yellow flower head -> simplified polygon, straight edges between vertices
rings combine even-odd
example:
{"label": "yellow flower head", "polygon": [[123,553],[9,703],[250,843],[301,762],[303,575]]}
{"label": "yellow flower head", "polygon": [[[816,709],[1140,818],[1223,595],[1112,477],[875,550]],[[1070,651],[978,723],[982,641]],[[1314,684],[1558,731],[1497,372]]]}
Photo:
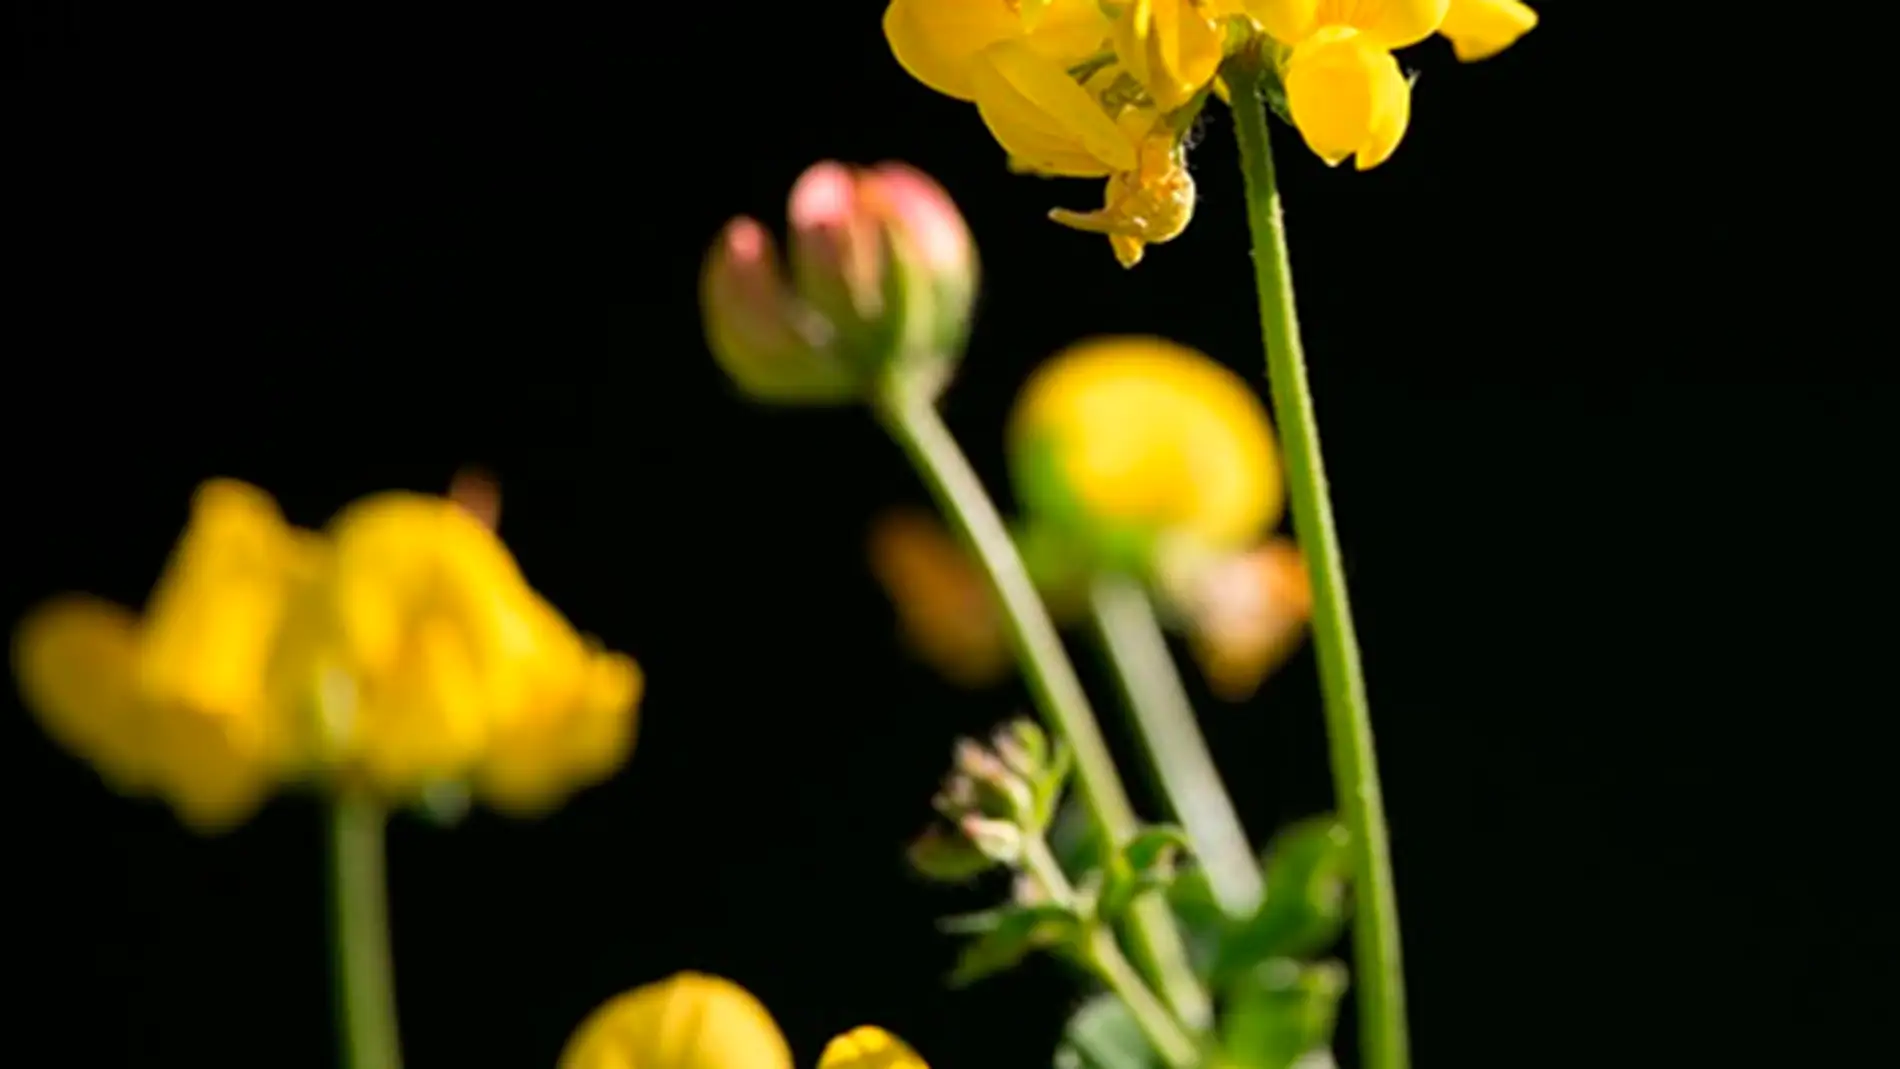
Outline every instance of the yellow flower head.
{"label": "yellow flower head", "polygon": [[160,796],[189,825],[209,832],[244,821],[296,763],[298,735],[289,711],[271,699],[265,673],[284,625],[287,607],[314,572],[320,551],[315,536],[288,526],[266,493],[233,480],[214,480],[199,488],[184,532],[141,618],[116,605],[81,596],[58,597],[30,613],[16,629],[13,661],[24,695],[54,738],[91,763],[122,792]]}
{"label": "yellow flower head", "polygon": [[976,100],[973,73],[978,54],[1001,41],[1017,41],[1063,68],[1078,63],[1103,48],[1111,27],[1097,0],[1044,0],[1025,4],[1018,0],[891,0],[884,18],[884,32],[897,60],[914,78],[940,93],[966,101]]}
{"label": "yellow flower head", "polygon": [[328,528],[333,547],[327,575],[303,608],[305,626],[285,650],[278,682],[287,695],[305,695],[316,706],[326,764],[356,774],[387,795],[409,797],[435,782],[468,779],[502,807],[530,811],[546,808],[571,789],[599,778],[621,762],[629,744],[642,679],[631,660],[593,648],[528,584],[504,546],[475,516],[450,499],[410,493],[385,493],[358,501],[339,514]]}
{"label": "yellow flower head", "polygon": [[1050,211],[1051,220],[1076,229],[1106,235],[1120,265],[1131,268],[1142,262],[1147,244],[1167,242],[1180,235],[1191,221],[1197,189],[1186,163],[1184,146],[1171,133],[1149,136],[1137,146],[1137,167],[1133,170],[1116,172],[1107,179],[1104,208],[1086,212],[1060,208]]}
{"label": "yellow flower head", "polygon": [[1444,23],[1450,0],[1247,0],[1248,10],[1268,34],[1291,48],[1283,60],[1282,76],[1291,117],[1312,150],[1331,166],[1355,156],[1359,170],[1368,170],[1388,160],[1404,136],[1410,117],[1410,85],[1390,51],[1424,41]]}
{"label": "yellow flower head", "polygon": [[[793,1062],[788,1044],[766,1008],[740,986],[720,978],[687,972],[618,996],[599,1007],[575,1031],[561,1057],[557,1069],[791,1069]],[[817,1069],[928,1069],[925,1062],[900,1041],[880,1029],[864,1027],[834,1039],[824,1052]]]}
{"label": "yellow flower head", "polygon": [[793,1063],[789,1046],[766,1008],[746,990],[725,979],[688,972],[630,991],[606,1002],[585,1019],[570,1039],[558,1062],[558,1069],[791,1069]]}
{"label": "yellow flower head", "polygon": [[1011,459],[1020,495],[1034,519],[1084,539],[1113,559],[1132,564],[1147,558],[1162,540],[1183,539],[1204,547],[1233,549],[1252,544],[1281,514],[1283,492],[1273,432],[1262,403],[1247,382],[1197,351],[1157,338],[1121,337],[1086,341],[1064,351],[1037,371],[1019,399],[1010,426]]}
{"label": "yellow flower head", "polygon": [[1518,0],[1453,0],[1438,32],[1452,43],[1455,54],[1461,61],[1472,62],[1492,57],[1508,48],[1538,24],[1537,12]]}
{"label": "yellow flower head", "polygon": [[821,1057],[818,1069],[929,1069],[924,1060],[903,1042],[882,1029],[867,1026],[858,1028],[834,1039],[826,1048]]}

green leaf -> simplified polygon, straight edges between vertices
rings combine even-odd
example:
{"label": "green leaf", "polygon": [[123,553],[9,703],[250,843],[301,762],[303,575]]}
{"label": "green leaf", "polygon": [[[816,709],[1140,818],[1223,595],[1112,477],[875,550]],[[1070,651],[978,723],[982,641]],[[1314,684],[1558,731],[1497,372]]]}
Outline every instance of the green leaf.
{"label": "green leaf", "polygon": [[1048,830],[1049,845],[1064,873],[1079,883],[1083,876],[1103,864],[1104,854],[1100,837],[1086,809],[1078,800],[1071,798],[1060,804]]}
{"label": "green leaf", "polygon": [[1230,921],[1212,891],[1211,885],[1203,869],[1195,867],[1183,870],[1167,888],[1167,900],[1182,926],[1190,958],[1197,976],[1204,980],[1209,980]]}
{"label": "green leaf", "polygon": [[997,862],[980,850],[966,838],[949,829],[933,826],[911,844],[907,851],[907,859],[913,870],[928,879],[951,884],[967,883],[996,866]]}
{"label": "green leaf", "polygon": [[1113,995],[1103,994],[1090,999],[1072,1015],[1067,1024],[1054,1061],[1055,1069],[1159,1069],[1161,1064],[1152,1052],[1139,1026],[1121,1001]]}
{"label": "green leaf", "polygon": [[1104,878],[1099,905],[1100,915],[1107,919],[1116,919],[1137,896],[1152,890],[1165,889],[1177,876],[1173,863],[1178,855],[1187,851],[1191,845],[1185,833],[1177,827],[1158,825],[1145,828],[1123,847],[1118,862],[1109,866]]}
{"label": "green leaf", "polygon": [[954,930],[951,925],[966,926],[982,932],[975,940],[965,947],[948,982],[954,987],[962,987],[1015,966],[1035,950],[1061,947],[1073,942],[1082,930],[1081,922],[1072,911],[1062,906],[1043,904],[1029,907],[1013,907],[944,922],[945,930]]}
{"label": "green leaf", "polygon": [[1274,957],[1302,958],[1326,949],[1338,939],[1346,921],[1352,861],[1349,835],[1338,819],[1328,816],[1309,819],[1284,829],[1269,846],[1265,864],[1265,895],[1255,915],[1235,926],[1224,941],[1215,973],[1224,978]]}
{"label": "green leaf", "polygon": [[1232,1069],[1289,1069],[1316,1052],[1330,1052],[1340,999],[1348,987],[1346,968],[1335,960],[1306,965],[1281,957],[1261,964],[1248,971],[1232,988],[1223,1022],[1222,1047]]}

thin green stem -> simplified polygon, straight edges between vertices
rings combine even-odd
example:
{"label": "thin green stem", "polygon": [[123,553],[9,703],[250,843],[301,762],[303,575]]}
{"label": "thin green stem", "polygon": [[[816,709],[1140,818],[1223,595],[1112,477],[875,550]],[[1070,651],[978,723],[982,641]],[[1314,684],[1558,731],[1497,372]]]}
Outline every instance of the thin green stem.
{"label": "thin green stem", "polygon": [[1137,582],[1127,577],[1105,575],[1092,584],[1090,601],[1094,622],[1169,806],[1188,835],[1218,905],[1232,917],[1251,915],[1263,891],[1258,861],[1223,784],[1147,594]]}
{"label": "thin green stem", "polygon": [[1261,100],[1261,72],[1254,61],[1242,56],[1227,67],[1252,240],[1259,309],[1270,386],[1280,427],[1294,527],[1310,570],[1313,592],[1311,631],[1321,679],[1335,788],[1343,817],[1352,833],[1356,864],[1354,943],[1361,1000],[1361,1035],[1367,1069],[1405,1069],[1409,1062],[1399,928],[1385,814],[1362,670],[1297,321],[1288,250],[1266,115]]}
{"label": "thin green stem", "polygon": [[[1172,1069],[1189,1069],[1199,1064],[1198,1044],[1148,986],[1126,958],[1109,930],[1098,925],[1090,932],[1083,953],[1086,963],[1111,992],[1123,1002],[1153,1048]],[[1029,838],[1024,847],[1024,868],[1050,898],[1059,903],[1072,904],[1077,894],[1043,839]]]}
{"label": "thin green stem", "polygon": [[[1083,688],[1010,535],[972,467],[930,399],[895,379],[878,398],[877,413],[891,435],[901,446],[951,522],[978,557],[998,599],[1031,692],[1052,726],[1073,752],[1076,788],[1103,841],[1119,848],[1139,830],[1136,817]],[[1131,944],[1176,1014],[1193,1028],[1206,1028],[1212,1021],[1211,1001],[1192,969],[1179,928],[1164,899],[1149,893],[1132,905],[1128,925]]]}
{"label": "thin green stem", "polygon": [[385,814],[376,803],[360,797],[340,795],[332,805],[329,829],[334,968],[341,1062],[344,1069],[401,1069],[401,1060],[396,1021],[387,917],[384,836]]}

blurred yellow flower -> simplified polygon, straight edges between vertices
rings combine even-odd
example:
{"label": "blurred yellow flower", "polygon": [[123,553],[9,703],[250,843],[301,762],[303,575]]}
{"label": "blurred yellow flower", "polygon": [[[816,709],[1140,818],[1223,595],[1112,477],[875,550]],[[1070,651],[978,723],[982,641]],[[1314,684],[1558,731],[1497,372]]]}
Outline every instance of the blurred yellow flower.
{"label": "blurred yellow flower", "polygon": [[504,547],[477,515],[495,502],[477,499],[474,513],[447,498],[387,493],[350,506],[323,535],[289,526],[267,493],[241,482],[209,480],[196,492],[187,526],[141,617],[99,599],[73,595],[53,599],[26,615],[15,630],[12,660],[24,697],[52,737],[92,764],[116,790],[164,799],[185,823],[208,832],[242,823],[278,785],[310,777],[335,777],[400,803],[443,781],[468,782],[498,807],[517,812],[544,811],[574,788],[600,779],[620,764],[629,748],[642,678],[632,661],[588,644],[527,585]]}
{"label": "blurred yellow flower", "polygon": [[818,1069],[929,1069],[922,1058],[900,1040],[881,1029],[867,1026],[858,1028],[834,1039],[822,1054]]}
{"label": "blurred yellow flower", "polygon": [[[688,971],[617,996],[596,1009],[574,1032],[559,1060],[558,1069],[791,1069],[793,1062],[789,1046],[766,1008],[752,995],[731,981]],[[820,1060],[819,1069],[927,1069],[927,1065],[902,1043],[881,1030],[867,1027],[854,1030],[832,1041]]]}
{"label": "blurred yellow flower", "polygon": [[1057,355],[1034,374],[1017,402],[1009,430],[1012,465],[1019,491],[1034,520],[1050,524],[1117,557],[1125,550],[1146,558],[1165,540],[1184,539],[1213,551],[1249,546],[1278,521],[1284,501],[1273,430],[1261,400],[1246,381],[1199,352],[1155,337],[1111,337],[1082,342]]}
{"label": "blurred yellow flower", "polygon": [[1518,0],[1453,0],[1438,33],[1450,40],[1457,58],[1466,62],[1482,60],[1504,51],[1538,24],[1537,12]]}
{"label": "blurred yellow flower", "polygon": [[129,794],[153,794],[170,804],[184,823],[209,832],[246,820],[297,759],[298,734],[292,718],[266,691],[266,669],[296,590],[311,579],[321,555],[316,536],[287,526],[270,497],[253,487],[227,479],[203,485],[194,497],[189,522],[141,618],[116,605],[76,594],[55,598],[26,615],[14,632],[14,666],[24,697],[54,738],[94,765],[110,785]]}
{"label": "blurred yellow flower", "polygon": [[1290,48],[1281,65],[1291,119],[1313,151],[1331,166],[1355,156],[1359,170],[1368,170],[1388,160],[1402,139],[1410,119],[1410,86],[1391,51],[1425,40],[1444,23],[1450,0],[1247,0],[1247,9],[1267,33]]}
{"label": "blurred yellow flower", "polygon": [[1188,103],[1212,81],[1223,57],[1227,38],[1225,28],[1217,17],[1219,8],[1202,0],[1129,0],[1114,24],[1112,40],[1116,56],[1162,111],[1172,111]]}
{"label": "blurred yellow flower", "polygon": [[327,528],[333,548],[326,573],[300,606],[300,620],[279,659],[276,683],[288,702],[301,695],[314,703],[322,766],[362,780],[385,797],[410,798],[435,783],[469,780],[489,802],[516,812],[547,810],[573,789],[601,778],[622,763],[632,739],[634,713],[643,683],[631,660],[593,647],[529,586],[501,541],[474,514],[448,498],[394,491],[366,498],[344,509]]}

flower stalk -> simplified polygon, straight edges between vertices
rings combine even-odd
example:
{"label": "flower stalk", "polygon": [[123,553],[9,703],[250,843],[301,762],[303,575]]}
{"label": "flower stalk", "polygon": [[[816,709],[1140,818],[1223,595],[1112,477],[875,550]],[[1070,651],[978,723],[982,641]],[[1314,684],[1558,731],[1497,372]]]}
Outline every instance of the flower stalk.
{"label": "flower stalk", "polygon": [[1240,56],[1224,68],[1232,93],[1269,383],[1282,440],[1285,470],[1294,524],[1312,579],[1311,635],[1318,663],[1338,808],[1350,832],[1354,851],[1356,920],[1353,926],[1362,1046],[1367,1069],[1406,1069],[1409,1060],[1399,926],[1385,815],[1365,687],[1297,320],[1288,249],[1267,120],[1262,101],[1263,78],[1257,57]]}
{"label": "flower stalk", "polygon": [[332,939],[340,1063],[343,1069],[401,1069],[388,931],[385,867],[385,814],[379,805],[363,796],[341,791],[331,806],[329,833],[332,904]]}
{"label": "flower stalk", "polygon": [[[1138,830],[1137,819],[1082,686],[1003,521],[930,398],[900,375],[891,377],[874,402],[878,417],[908,456],[953,525],[972,548],[995,592],[1031,691],[1052,727],[1073,750],[1075,788],[1104,842],[1117,846],[1128,842]],[[1164,900],[1150,892],[1130,907],[1128,927],[1133,949],[1175,1014],[1192,1028],[1208,1027],[1213,1018],[1210,998],[1194,974],[1181,933]]]}
{"label": "flower stalk", "polygon": [[1261,900],[1262,884],[1258,861],[1223,784],[1146,592],[1132,579],[1107,574],[1093,583],[1090,596],[1093,621],[1173,816],[1185,830],[1221,910],[1231,917],[1249,916]]}

